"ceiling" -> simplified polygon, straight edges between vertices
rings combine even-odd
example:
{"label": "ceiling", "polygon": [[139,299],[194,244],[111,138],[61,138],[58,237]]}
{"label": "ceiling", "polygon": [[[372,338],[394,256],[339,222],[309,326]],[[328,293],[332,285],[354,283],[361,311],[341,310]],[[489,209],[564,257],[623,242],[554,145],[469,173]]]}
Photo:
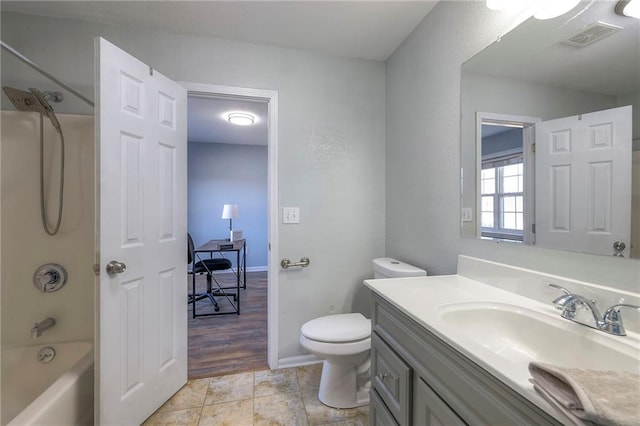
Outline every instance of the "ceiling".
{"label": "ceiling", "polygon": [[[267,117],[268,107],[266,102],[194,96],[189,96],[187,108],[188,132],[188,142],[218,143],[250,145],[267,145],[268,137]],[[257,121],[252,126],[240,126],[229,123],[224,114],[233,111],[248,112],[255,116]]]}
{"label": "ceiling", "polygon": [[[380,61],[386,60],[435,5],[437,1],[414,0],[408,1],[176,1],[141,0],[131,1],[3,1],[0,5],[3,12],[12,12],[130,26],[176,33],[220,38],[246,42],[309,50],[332,55]],[[259,145],[267,145],[267,104],[248,101],[194,97],[190,96],[188,104],[188,141],[195,142]],[[234,126],[222,118],[222,114],[231,110],[250,111],[259,118],[254,126]]]}
{"label": "ceiling", "polygon": [[121,1],[4,1],[0,2],[2,10],[47,16],[125,25],[185,34],[215,37],[219,38],[324,52],[332,55],[385,61],[435,5],[437,1],[416,0],[410,1],[302,1],[165,1],[153,0]]}

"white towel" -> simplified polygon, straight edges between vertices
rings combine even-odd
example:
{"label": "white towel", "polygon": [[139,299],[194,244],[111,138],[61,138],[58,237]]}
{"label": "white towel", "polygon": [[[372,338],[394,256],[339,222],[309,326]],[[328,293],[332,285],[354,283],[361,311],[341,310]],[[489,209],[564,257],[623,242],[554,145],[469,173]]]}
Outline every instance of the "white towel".
{"label": "white towel", "polygon": [[534,387],[539,393],[563,412],[578,425],[613,425],[636,426],[640,425],[640,374],[628,372],[562,368],[539,362],[531,362],[528,367],[533,379]]}

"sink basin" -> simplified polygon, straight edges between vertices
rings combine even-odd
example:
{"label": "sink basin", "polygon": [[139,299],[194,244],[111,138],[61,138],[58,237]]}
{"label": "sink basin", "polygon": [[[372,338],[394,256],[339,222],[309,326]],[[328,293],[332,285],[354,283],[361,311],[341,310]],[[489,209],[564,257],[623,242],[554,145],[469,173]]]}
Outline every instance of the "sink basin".
{"label": "sink basin", "polygon": [[600,331],[583,326],[550,314],[512,305],[493,302],[465,302],[445,305],[438,309],[439,318],[452,329],[453,333],[463,339],[472,341],[509,362],[529,364],[533,360],[571,368],[630,371],[640,372],[640,349],[624,337],[608,335]]}

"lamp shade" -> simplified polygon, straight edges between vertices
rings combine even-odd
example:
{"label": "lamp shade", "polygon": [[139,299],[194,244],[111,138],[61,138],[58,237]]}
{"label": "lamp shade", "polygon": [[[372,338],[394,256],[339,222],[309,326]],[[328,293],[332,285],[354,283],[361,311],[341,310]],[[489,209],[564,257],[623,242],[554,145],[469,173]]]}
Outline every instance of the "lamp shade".
{"label": "lamp shade", "polygon": [[237,204],[224,204],[221,218],[224,219],[234,219],[238,217],[238,208]]}

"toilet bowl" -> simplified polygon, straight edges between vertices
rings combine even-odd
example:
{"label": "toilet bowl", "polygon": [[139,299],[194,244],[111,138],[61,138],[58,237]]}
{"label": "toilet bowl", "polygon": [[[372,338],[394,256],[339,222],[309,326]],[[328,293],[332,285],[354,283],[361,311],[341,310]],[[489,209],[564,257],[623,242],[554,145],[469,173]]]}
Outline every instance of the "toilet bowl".
{"label": "toilet bowl", "polygon": [[369,320],[359,313],[333,315],[317,318],[306,323],[301,328],[300,344],[306,349],[319,358],[324,360],[323,364],[318,397],[323,404],[336,408],[351,408],[369,404],[369,389],[370,381],[368,364],[371,343],[370,334],[371,326]]}
{"label": "toilet bowl", "polygon": [[[323,360],[323,364],[318,397],[323,404],[336,408],[353,408],[369,404],[371,329],[371,321],[359,313],[350,313],[325,316],[308,321],[301,328],[300,344],[308,351]],[[391,258],[380,258],[373,261],[375,278],[388,278],[426,275],[426,271]]]}

